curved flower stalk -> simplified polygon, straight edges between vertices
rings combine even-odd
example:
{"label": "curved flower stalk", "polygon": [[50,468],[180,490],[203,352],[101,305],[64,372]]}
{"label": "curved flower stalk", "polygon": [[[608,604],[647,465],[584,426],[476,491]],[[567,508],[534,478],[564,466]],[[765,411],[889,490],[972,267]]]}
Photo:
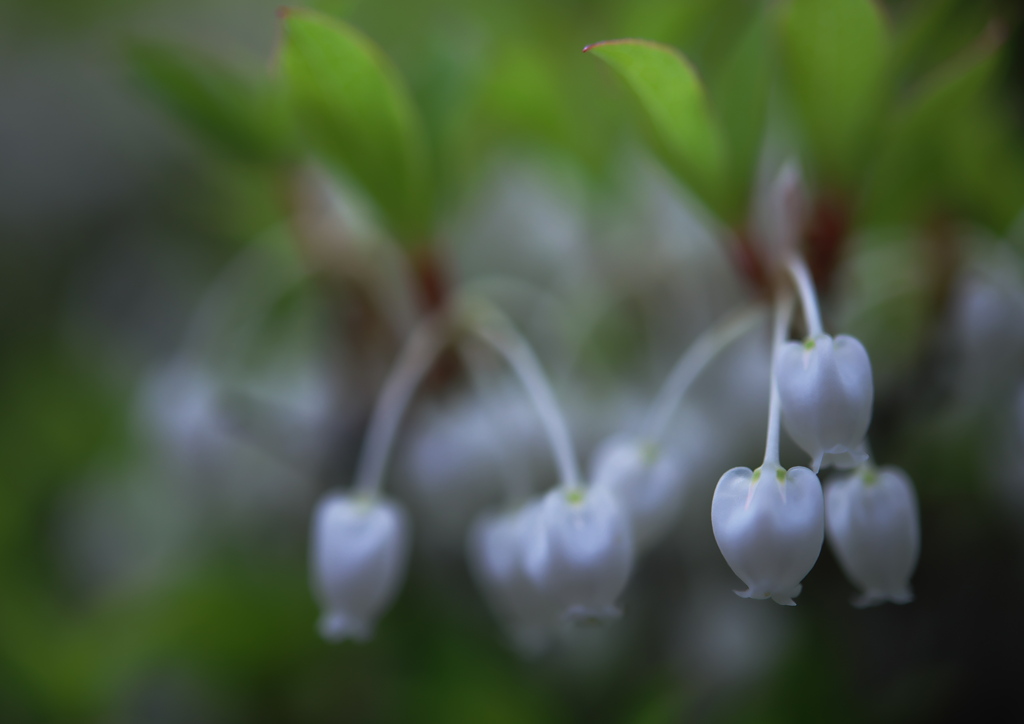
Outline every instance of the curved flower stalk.
{"label": "curved flower stalk", "polygon": [[371,638],[377,618],[394,598],[404,577],[409,553],[409,527],[405,513],[397,504],[371,496],[355,496],[332,491],[317,503],[311,534],[311,572],[314,593],[323,611],[318,626],[320,634],[329,641],[352,639],[362,641]]}
{"label": "curved flower stalk", "polygon": [[[801,582],[816,562],[824,539],[824,506],[821,488],[816,475],[807,468],[795,467],[787,471],[779,465],[780,400],[776,378],[778,369],[777,354],[773,363],[768,432],[764,462],[758,469],[734,468],[723,474],[716,487],[711,512],[713,531],[720,550],[734,572],[749,588],[736,594],[748,598],[770,598],[782,605],[795,605],[794,598],[801,592]],[[776,352],[783,342],[792,307],[792,299],[787,297],[777,304],[773,346]]]}
{"label": "curved flower stalk", "polygon": [[808,338],[803,342],[784,343],[776,352],[777,382],[785,428],[790,435],[812,458],[811,467],[816,473],[823,464],[852,469],[868,459],[863,443],[870,422],[873,399],[873,382],[870,360],[862,344],[852,336],[840,335],[834,338],[824,333],[813,286],[807,267],[799,257],[793,257],[788,267],[800,294],[808,329]]}
{"label": "curved flower stalk", "polygon": [[384,384],[372,416],[357,469],[353,493],[330,492],[320,500],[314,513],[310,547],[312,584],[315,595],[323,610],[319,625],[321,635],[332,642],[346,639],[365,640],[371,637],[375,621],[393,598],[404,576],[408,557],[409,533],[406,515],[397,504],[385,500],[380,496],[385,468],[401,420],[416,387],[435,360],[448,338],[448,319],[441,313],[424,319],[412,333]]}
{"label": "curved flower stalk", "polygon": [[913,599],[909,581],[917,563],[920,547],[920,528],[917,498],[912,483],[904,471],[895,467],[886,467],[876,470],[868,465],[855,472],[832,480],[825,487],[825,522],[828,541],[848,579],[863,593],[853,600],[854,606],[863,607],[889,602],[904,604]]}
{"label": "curved flower stalk", "polygon": [[490,306],[473,308],[474,314],[466,314],[471,330],[504,357],[521,381],[534,404],[550,443],[561,479],[560,484],[537,503],[537,513],[531,517],[523,563],[527,578],[555,609],[571,621],[602,620],[617,617],[619,613],[615,602],[628,581],[634,558],[634,545],[628,517],[616,499],[606,491],[585,487],[580,474],[569,430],[542,368],[532,350],[507,319]]}
{"label": "curved flower stalk", "polygon": [[652,404],[638,433],[617,433],[603,441],[594,452],[590,469],[593,486],[610,492],[620,503],[630,519],[637,546],[643,548],[652,545],[666,532],[681,509],[686,493],[684,454],[678,449],[665,444],[666,432],[687,390],[709,364],[727,347],[752,329],[764,317],[760,309],[746,309],[728,317],[705,332],[686,350],[672,370]]}
{"label": "curved flower stalk", "polygon": [[615,602],[625,587],[631,573],[634,556],[634,547],[628,520],[618,503],[609,493],[598,489],[567,490],[556,488],[543,497],[529,533],[524,562],[527,575],[552,603],[558,606],[568,620],[575,622],[602,621],[619,617],[620,611]]}

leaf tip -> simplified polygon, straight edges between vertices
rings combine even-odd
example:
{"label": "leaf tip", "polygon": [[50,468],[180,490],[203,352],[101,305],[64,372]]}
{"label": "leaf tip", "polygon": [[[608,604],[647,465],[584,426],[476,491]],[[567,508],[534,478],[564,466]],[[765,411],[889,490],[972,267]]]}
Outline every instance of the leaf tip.
{"label": "leaf tip", "polygon": [[628,43],[631,39],[617,39],[613,40],[606,40],[600,41],[586,45],[583,49],[584,53],[597,48],[612,44]]}

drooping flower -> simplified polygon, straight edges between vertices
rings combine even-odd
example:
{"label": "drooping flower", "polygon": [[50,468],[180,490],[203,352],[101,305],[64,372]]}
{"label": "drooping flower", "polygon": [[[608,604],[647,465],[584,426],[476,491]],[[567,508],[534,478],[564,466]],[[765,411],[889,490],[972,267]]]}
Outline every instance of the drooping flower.
{"label": "drooping flower", "polygon": [[782,345],[777,356],[777,380],[784,426],[793,439],[812,456],[811,468],[817,472],[827,454],[826,463],[845,467],[854,467],[867,459],[862,444],[870,422],[873,397],[872,371],[867,352],[859,341],[847,335],[832,336],[820,334],[803,342],[788,342]]}
{"label": "drooping flower", "polygon": [[620,612],[615,602],[627,583],[633,565],[634,545],[628,519],[619,504],[609,492],[597,489],[567,489],[559,487],[551,491],[543,498],[529,534],[524,563],[528,577],[568,619],[576,621],[601,620],[619,617]]}
{"label": "drooping flower", "polygon": [[801,582],[818,558],[824,538],[824,511],[822,491],[817,477],[807,468],[795,467],[787,471],[776,465],[767,463],[755,471],[745,468],[734,468],[726,472],[718,482],[712,502],[712,522],[715,538],[724,557],[738,577],[748,586],[748,590],[736,594],[746,598],[770,598],[782,605],[795,605],[794,599],[801,591]]}
{"label": "drooping flower", "polygon": [[663,447],[629,435],[616,435],[605,440],[596,450],[591,468],[594,489],[608,490],[615,497],[629,517],[636,542],[640,548],[650,545],[663,535],[679,513],[686,492],[681,468],[677,456]]}
{"label": "drooping flower", "polygon": [[486,513],[478,517],[470,529],[467,544],[467,551],[471,571],[495,613],[504,623],[517,647],[524,653],[539,653],[546,645],[558,613],[557,608],[527,575],[524,566],[528,537],[532,531],[541,505],[540,501],[534,501],[514,509],[496,513]]}
{"label": "drooping flower", "polygon": [[896,467],[864,468],[830,481],[824,489],[826,531],[830,545],[847,577],[863,593],[853,601],[855,606],[862,607],[886,602],[907,603],[913,599],[909,581],[917,562],[920,548],[920,532],[918,504],[912,483],[904,471]]}
{"label": "drooping flower", "polygon": [[323,611],[317,627],[324,638],[333,641],[370,639],[376,620],[393,599],[404,577],[408,556],[410,539],[406,514],[397,504],[371,495],[353,495],[333,491],[325,495],[316,506],[311,533],[311,571],[313,591]]}

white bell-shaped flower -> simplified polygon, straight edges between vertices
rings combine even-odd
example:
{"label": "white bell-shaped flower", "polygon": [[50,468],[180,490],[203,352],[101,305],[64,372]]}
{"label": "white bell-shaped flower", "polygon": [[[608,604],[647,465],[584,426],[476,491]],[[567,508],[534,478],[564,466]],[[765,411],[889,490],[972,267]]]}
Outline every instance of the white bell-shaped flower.
{"label": "white bell-shaped flower", "polygon": [[628,581],[634,558],[634,546],[628,518],[615,498],[606,490],[556,488],[544,496],[530,532],[524,562],[527,576],[569,620],[580,621],[601,620],[619,617],[620,612],[615,603]]}
{"label": "white bell-shaped flower", "polygon": [[528,539],[534,527],[541,503],[535,501],[515,509],[495,514],[489,513],[479,516],[470,529],[468,539],[468,557],[472,573],[496,614],[502,620],[519,649],[524,653],[539,653],[545,646],[559,612],[548,598],[526,574],[524,563]]}
{"label": "white bell-shaped flower", "polygon": [[755,471],[745,468],[732,468],[719,479],[712,502],[712,524],[716,541],[730,567],[749,589],[736,594],[745,598],[770,598],[782,605],[795,605],[794,599],[801,591],[801,582],[818,558],[824,538],[824,514],[822,490],[816,475],[805,467],[794,467],[787,471],[776,465],[767,463]]}
{"label": "white bell-shaped flower", "polygon": [[642,548],[653,544],[664,534],[679,514],[685,492],[685,486],[679,458],[663,447],[629,435],[615,435],[605,440],[597,449],[592,459],[591,473],[593,489],[607,490],[615,497],[629,517],[637,545]]}
{"label": "white bell-shaped flower", "polygon": [[334,641],[347,639],[365,640],[371,637],[376,620],[393,599],[404,577],[409,553],[409,525],[404,511],[395,503],[372,496],[334,492],[325,495],[317,504],[311,531],[311,564],[312,586],[322,612],[318,627],[323,638]]}
{"label": "white bell-shaped flower", "polygon": [[868,459],[862,445],[870,422],[873,397],[872,369],[866,350],[858,340],[846,335],[832,336],[821,334],[802,342],[790,342],[783,344],[777,355],[777,381],[785,428],[794,440],[812,456],[812,468],[817,472],[827,454],[826,463],[853,468]]}
{"label": "white bell-shaped flower", "polygon": [[847,577],[863,593],[853,601],[859,608],[889,601],[900,604],[909,602],[914,598],[908,583],[917,563],[920,546],[920,530],[917,498],[909,477],[900,468],[886,467],[876,470],[865,467],[853,473],[830,481],[825,488],[826,531],[830,545]]}

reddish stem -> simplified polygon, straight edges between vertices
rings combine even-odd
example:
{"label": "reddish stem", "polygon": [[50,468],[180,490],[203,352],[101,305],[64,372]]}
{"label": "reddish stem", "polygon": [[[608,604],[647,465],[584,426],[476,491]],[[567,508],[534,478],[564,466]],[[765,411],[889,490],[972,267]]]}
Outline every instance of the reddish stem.
{"label": "reddish stem", "polygon": [[766,299],[771,299],[772,290],[772,284],[762,259],[755,246],[753,235],[747,223],[734,231],[737,243],[730,247],[731,257],[742,278],[746,280],[758,295]]}
{"label": "reddish stem", "polygon": [[[412,267],[423,315],[430,314],[439,310],[446,304],[450,295],[450,288],[444,266],[433,244],[429,242],[416,246],[409,254],[409,260]],[[445,387],[460,376],[461,364],[457,355],[450,349],[446,349],[439,356],[432,370],[424,381],[424,386]]]}
{"label": "reddish stem", "polygon": [[804,249],[805,257],[819,294],[824,296],[831,283],[835,272],[841,259],[851,220],[849,205],[839,195],[825,193],[816,199],[804,233]]}
{"label": "reddish stem", "polygon": [[448,285],[446,275],[440,260],[435,250],[431,244],[425,244],[414,249],[410,254],[410,258],[421,303],[424,313],[436,312],[447,301],[448,293]]}

